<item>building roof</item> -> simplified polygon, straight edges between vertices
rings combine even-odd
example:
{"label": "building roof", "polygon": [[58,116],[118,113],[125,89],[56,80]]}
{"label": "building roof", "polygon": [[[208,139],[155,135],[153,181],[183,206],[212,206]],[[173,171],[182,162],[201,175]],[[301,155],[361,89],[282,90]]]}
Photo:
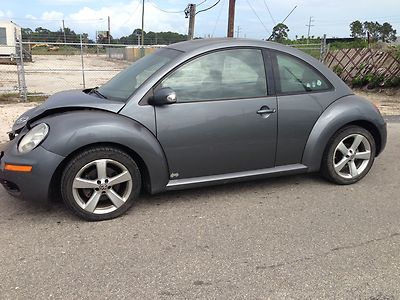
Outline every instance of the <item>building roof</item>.
{"label": "building roof", "polygon": [[17,27],[21,28],[21,26],[17,24],[10,20],[0,20],[0,26],[4,25],[3,26],[7,24],[8,25],[13,25]]}

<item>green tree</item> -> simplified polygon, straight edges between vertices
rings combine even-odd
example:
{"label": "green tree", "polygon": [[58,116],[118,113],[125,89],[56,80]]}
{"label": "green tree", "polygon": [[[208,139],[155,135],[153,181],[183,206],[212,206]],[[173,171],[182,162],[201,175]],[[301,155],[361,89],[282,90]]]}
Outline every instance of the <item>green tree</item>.
{"label": "green tree", "polygon": [[275,26],[274,27],[272,33],[272,40],[279,42],[282,42],[288,39],[288,35],[289,29],[286,25],[282,23],[279,23]]}
{"label": "green tree", "polygon": [[382,24],[380,28],[380,39],[384,42],[396,41],[397,37],[396,36],[397,31],[393,29],[392,25],[390,23],[386,22]]}
{"label": "green tree", "polygon": [[355,38],[364,38],[365,36],[365,31],[362,23],[358,20],[355,21],[350,24],[350,26],[351,36]]}
{"label": "green tree", "polygon": [[381,26],[378,22],[367,21],[363,24],[365,32],[366,31],[369,32],[371,38],[376,41],[378,40],[380,36]]}

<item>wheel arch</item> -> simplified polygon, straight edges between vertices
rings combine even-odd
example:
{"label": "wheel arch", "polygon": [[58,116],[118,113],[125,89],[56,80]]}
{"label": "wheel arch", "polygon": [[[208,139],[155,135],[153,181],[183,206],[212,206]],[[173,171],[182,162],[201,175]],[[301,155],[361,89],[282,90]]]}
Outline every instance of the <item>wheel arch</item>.
{"label": "wheel arch", "polygon": [[386,123],[374,105],[360,97],[352,95],[338,100],[329,106],[321,115],[315,124],[310,134],[303,152],[302,163],[307,166],[309,172],[315,172],[320,170],[322,159],[327,146],[330,140],[334,134],[344,127],[351,125],[357,125],[369,131],[375,140],[376,148],[376,157],[382,152],[386,144]]}
{"label": "wheel arch", "polygon": [[135,162],[138,166],[141,176],[142,188],[147,192],[151,193],[151,179],[148,167],[145,162],[139,154],[132,149],[124,145],[117,143],[101,142],[85,145],[76,149],[67,156],[63,160],[57,167],[53,174],[50,182],[49,191],[50,199],[57,199],[61,197],[59,187],[61,183],[61,179],[63,171],[65,167],[71,159],[79,153],[88,149],[96,147],[105,147],[114,148],[124,152],[128,154]]}
{"label": "wheel arch", "polygon": [[146,127],[132,119],[113,113],[97,111],[77,111],[48,116],[38,121],[47,123],[50,128],[50,133],[46,140],[42,143],[42,147],[65,158],[52,175],[52,184],[58,180],[62,169],[72,156],[85,149],[98,145],[115,147],[125,152],[134,159],[144,177],[145,189],[152,193],[156,193],[165,189],[169,179],[169,170],[166,158],[163,149],[155,136]]}

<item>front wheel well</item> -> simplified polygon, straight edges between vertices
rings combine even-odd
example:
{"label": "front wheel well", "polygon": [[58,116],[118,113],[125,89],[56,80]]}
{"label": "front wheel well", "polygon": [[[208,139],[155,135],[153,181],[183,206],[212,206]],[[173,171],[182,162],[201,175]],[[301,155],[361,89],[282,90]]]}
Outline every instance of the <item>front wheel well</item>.
{"label": "front wheel well", "polygon": [[115,148],[122,151],[126,153],[135,161],[138,166],[141,175],[142,183],[142,188],[147,192],[149,192],[151,187],[150,175],[147,167],[145,163],[141,157],[133,150],[123,145],[116,143],[92,143],[79,148],[70,153],[59,165],[53,175],[50,184],[49,191],[50,199],[61,199],[60,189],[61,179],[62,173],[66,165],[76,154],[81,152],[87,149],[95,147],[108,147]]}

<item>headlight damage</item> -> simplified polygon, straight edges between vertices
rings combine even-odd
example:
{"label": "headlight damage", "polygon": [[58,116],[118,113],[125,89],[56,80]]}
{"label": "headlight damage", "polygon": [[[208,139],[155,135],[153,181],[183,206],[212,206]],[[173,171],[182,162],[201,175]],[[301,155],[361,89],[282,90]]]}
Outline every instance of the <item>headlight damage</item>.
{"label": "headlight damage", "polygon": [[21,153],[26,153],[32,150],[36,147],[45,139],[48,134],[49,130],[49,126],[48,125],[44,123],[40,123],[31,129],[21,140],[18,147],[18,151]]}

